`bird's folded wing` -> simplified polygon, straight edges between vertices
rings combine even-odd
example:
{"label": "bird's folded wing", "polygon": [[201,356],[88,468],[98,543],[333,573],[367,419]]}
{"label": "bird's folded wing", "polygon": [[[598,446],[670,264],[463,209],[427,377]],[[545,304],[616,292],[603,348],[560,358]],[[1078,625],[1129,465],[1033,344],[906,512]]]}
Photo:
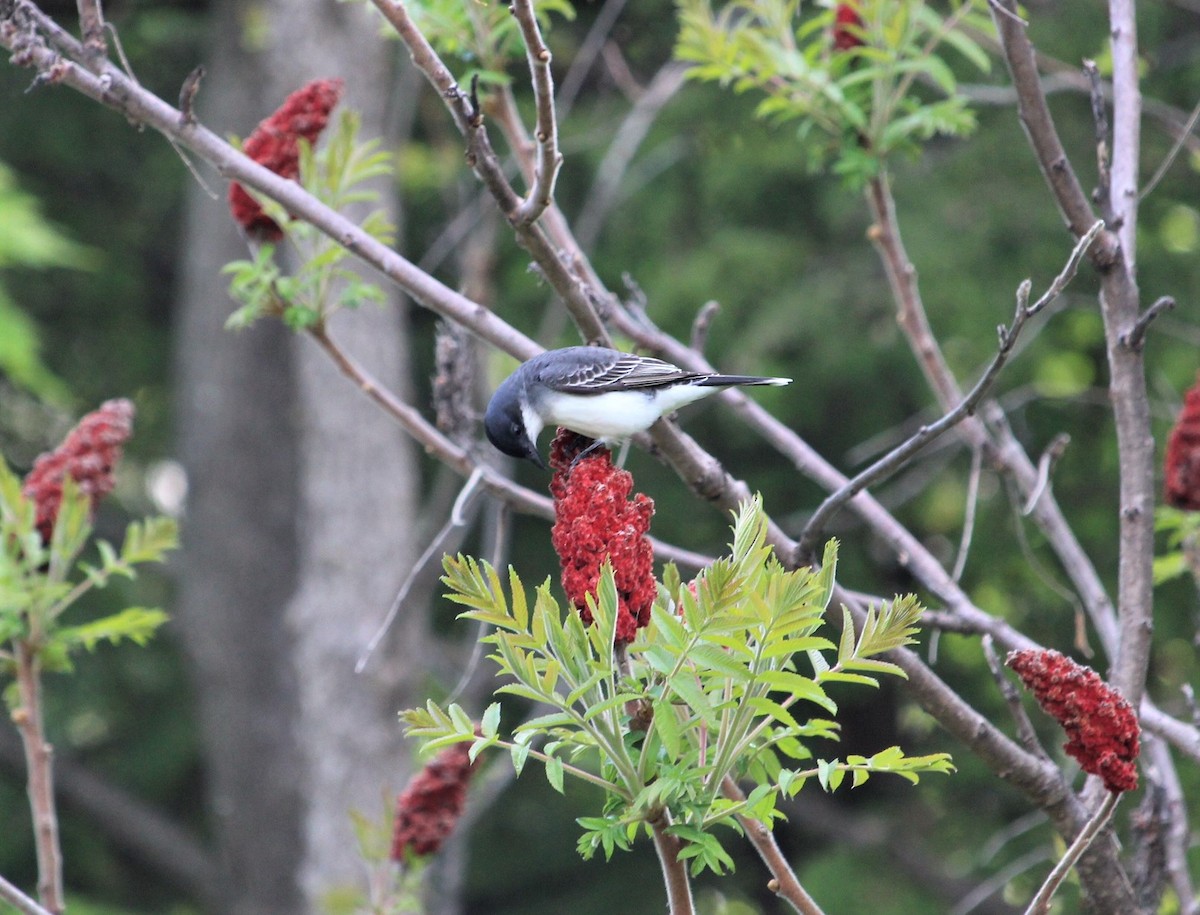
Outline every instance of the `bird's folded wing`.
{"label": "bird's folded wing", "polygon": [[580,394],[595,394],[637,388],[658,387],[669,384],[691,380],[698,377],[696,373],[684,371],[676,366],[661,360],[630,354],[623,354],[607,363],[590,362],[554,379],[554,388],[562,392]]}

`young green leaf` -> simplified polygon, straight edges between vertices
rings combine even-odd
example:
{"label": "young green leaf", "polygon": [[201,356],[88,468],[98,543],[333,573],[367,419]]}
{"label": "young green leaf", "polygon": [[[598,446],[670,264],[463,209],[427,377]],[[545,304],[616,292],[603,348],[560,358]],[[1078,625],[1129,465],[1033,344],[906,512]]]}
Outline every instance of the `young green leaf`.
{"label": "young green leaf", "polygon": [[69,649],[81,647],[90,652],[103,640],[115,645],[124,640],[128,640],[143,646],[169,617],[159,609],[134,607],[106,617],[80,625],[58,628],[56,637]]}

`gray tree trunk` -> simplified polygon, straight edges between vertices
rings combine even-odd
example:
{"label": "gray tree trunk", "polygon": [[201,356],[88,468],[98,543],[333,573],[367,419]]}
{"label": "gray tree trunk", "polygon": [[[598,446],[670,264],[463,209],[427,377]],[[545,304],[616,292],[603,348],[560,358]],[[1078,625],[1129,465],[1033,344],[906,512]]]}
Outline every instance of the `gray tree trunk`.
{"label": "gray tree trunk", "polygon": [[[402,745],[395,710],[423,700],[411,692],[428,659],[424,608],[406,613],[397,636],[364,675],[354,674],[354,662],[377,624],[413,557],[420,482],[415,456],[409,441],[304,339],[268,322],[236,335],[222,328],[231,307],[219,267],[247,251],[227,214],[222,183],[219,201],[194,188],[189,204],[177,339],[179,446],[190,480],[178,618],[193,667],[204,732],[217,840],[227,872],[228,913],[316,912],[329,893],[349,886],[364,889],[366,869],[351,828],[353,811],[381,822],[395,790],[405,781],[409,753]],[[197,108],[206,125],[243,136],[307,79],[338,76],[347,82],[344,103],[362,112],[364,137],[386,136],[385,109],[393,91],[393,44],[381,40],[368,6],[325,0],[279,0],[255,6],[256,31],[245,31],[248,4],[225,0],[215,6],[212,51]],[[330,332],[386,384],[405,389],[408,343],[403,312],[395,304],[338,315]]]}

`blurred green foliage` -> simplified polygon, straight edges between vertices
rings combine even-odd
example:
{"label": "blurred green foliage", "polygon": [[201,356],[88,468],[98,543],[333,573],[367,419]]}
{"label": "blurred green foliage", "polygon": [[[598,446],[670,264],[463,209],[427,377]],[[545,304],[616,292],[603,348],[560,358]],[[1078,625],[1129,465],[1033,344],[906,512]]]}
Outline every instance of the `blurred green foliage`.
{"label": "blurred green foliage", "polygon": [[4,271],[19,268],[41,269],[54,268],[95,269],[95,259],[88,249],[71,241],[47,222],[36,199],[19,188],[12,170],[0,163],[0,373],[38,397],[59,402],[67,400],[67,388],[63,381],[47,368],[41,357],[41,339],[35,323],[13,300],[3,286]]}

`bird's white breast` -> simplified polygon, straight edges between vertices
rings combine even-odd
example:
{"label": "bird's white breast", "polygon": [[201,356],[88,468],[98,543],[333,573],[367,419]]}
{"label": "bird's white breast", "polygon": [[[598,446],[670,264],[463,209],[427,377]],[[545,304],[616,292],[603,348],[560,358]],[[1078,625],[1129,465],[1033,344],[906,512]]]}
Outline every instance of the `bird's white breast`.
{"label": "bird's white breast", "polygon": [[639,432],[646,430],[655,420],[685,405],[717,392],[720,388],[691,385],[680,385],[657,390],[617,391],[585,396],[560,395],[548,397],[542,411],[547,426],[563,426],[583,435],[607,442],[624,440]]}

